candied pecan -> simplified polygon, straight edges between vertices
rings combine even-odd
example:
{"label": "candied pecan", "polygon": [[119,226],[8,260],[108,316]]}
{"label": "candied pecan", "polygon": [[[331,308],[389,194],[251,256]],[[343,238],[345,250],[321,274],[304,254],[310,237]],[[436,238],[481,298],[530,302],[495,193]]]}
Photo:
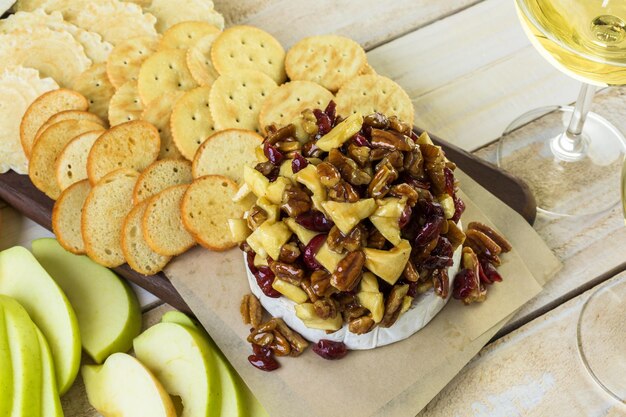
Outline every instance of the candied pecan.
{"label": "candied pecan", "polygon": [[313,302],[313,303],[319,299],[318,295],[315,293],[312,287],[310,278],[306,278],[302,280],[300,284],[300,288],[306,293],[311,302]]}
{"label": "candied pecan", "polygon": [[468,229],[472,230],[476,230],[481,232],[487,236],[500,247],[502,252],[508,252],[513,248],[506,238],[496,231],[490,227],[482,223],[478,222],[469,222]]}
{"label": "candied pecan", "polygon": [[327,243],[330,249],[338,253],[353,252],[363,247],[367,244],[367,229],[362,225],[360,224],[355,227],[346,235],[341,232],[337,226],[334,226],[328,234]]}
{"label": "candied pecan", "polygon": [[316,166],[320,181],[323,185],[327,187],[333,187],[338,184],[341,179],[341,176],[338,170],[331,163],[327,162],[323,162]]}
{"label": "candied pecan", "polygon": [[477,257],[473,250],[468,247],[464,247],[463,252],[462,263],[463,267],[455,277],[453,293],[454,298],[462,300],[466,304],[470,304],[473,302],[483,302],[486,298],[486,289],[480,280],[480,276],[479,269],[480,265]]}
{"label": "candied pecan", "polygon": [[350,332],[358,335],[362,334],[366,334],[374,328],[375,324],[374,320],[370,317],[364,316],[350,321],[348,327]]}
{"label": "candied pecan", "polygon": [[276,356],[288,356],[291,352],[291,346],[289,342],[283,334],[277,329],[273,333],[274,337],[272,342],[268,345],[272,350]]}
{"label": "candied pecan", "polygon": [[291,350],[291,356],[299,356],[307,348],[309,344],[301,335],[289,328],[283,320],[279,318],[273,318],[276,322],[276,332],[279,332],[289,343]]}
{"label": "candied pecan", "polygon": [[302,148],[302,155],[306,157],[314,158],[318,158],[322,156],[323,152],[322,150],[318,148],[314,141],[309,141],[304,144]]}
{"label": "candied pecan", "polygon": [[304,277],[304,270],[296,266],[297,265],[281,262],[270,262],[270,268],[277,278],[295,285],[299,286],[301,281]]}
{"label": "candied pecan", "polygon": [[379,249],[383,249],[386,243],[386,239],[376,228],[372,228],[374,229],[369,233],[367,244],[367,247],[372,248]]}
{"label": "candied pecan", "polygon": [[437,295],[445,299],[448,297],[449,291],[449,277],[446,269],[436,269],[432,271],[431,277],[435,293]]}
{"label": "candied pecan", "polygon": [[294,263],[298,259],[301,254],[298,244],[294,242],[288,242],[281,247],[279,257],[279,261],[287,263]]}
{"label": "candied pecan", "polygon": [[349,291],[356,287],[358,284],[362,275],[364,263],[365,263],[365,254],[361,251],[355,251],[347,254],[338,264],[330,279],[331,285],[341,291]]}
{"label": "candied pecan", "polygon": [[383,159],[390,151],[389,149],[383,148],[374,148],[376,149],[371,149],[370,153],[370,157],[371,161],[377,161]]}
{"label": "candied pecan", "polygon": [[289,124],[275,131],[270,131],[267,136],[266,141],[273,145],[280,141],[282,141],[288,138],[295,138],[296,134],[296,129],[294,124]]}
{"label": "candied pecan", "polygon": [[486,259],[491,263],[497,266],[501,264],[501,261],[498,255],[492,253],[486,248],[476,243],[473,239],[466,239],[463,246],[469,248],[482,259]]}
{"label": "candied pecan", "polygon": [[389,126],[389,122],[388,118],[384,115],[380,113],[376,112],[365,116],[363,121],[364,125],[379,129],[387,129]]}
{"label": "candied pecan", "polygon": [[389,164],[385,164],[383,165],[379,165],[373,178],[369,184],[368,189],[368,193],[371,197],[376,198],[381,198],[385,196],[389,190],[390,184],[398,178],[398,172]]}
{"label": "candied pecan", "polygon": [[322,319],[334,318],[337,314],[337,305],[335,301],[329,298],[320,299],[313,303],[313,306],[317,315]]}
{"label": "candied pecan", "polygon": [[464,232],[459,228],[457,224],[451,220],[447,220],[448,228],[446,235],[452,246],[453,252],[460,246],[464,243],[466,237]]}
{"label": "candied pecan", "polygon": [[357,202],[360,198],[359,194],[353,186],[344,180],[340,180],[335,186],[331,187],[328,191],[328,198],[333,201],[344,202]]}
{"label": "candied pecan", "polygon": [[255,167],[256,170],[260,172],[265,176],[267,177],[271,175],[276,168],[276,166],[267,160],[266,162],[262,162],[257,164]]}
{"label": "candied pecan", "polygon": [[399,317],[404,298],[407,294],[409,288],[409,284],[398,284],[394,285],[385,302],[385,312],[379,326],[386,327],[391,327]]}
{"label": "candied pecan", "polygon": [[292,184],[286,188],[282,196],[282,201],[281,208],[291,217],[295,217],[300,214],[305,213],[311,210],[312,204],[311,199],[307,193],[300,187],[294,184]]}
{"label": "candied pecan", "polygon": [[387,119],[389,120],[389,125],[390,129],[395,130],[395,131],[404,134],[402,135],[410,136],[412,133],[412,129],[410,125],[402,121],[396,116],[391,116]]}
{"label": "candied pecan", "polygon": [[240,307],[240,311],[242,319],[244,324],[248,324],[255,328],[260,324],[261,324],[263,312],[261,305],[258,299],[252,294],[246,294],[242,299]]}
{"label": "candied pecan", "polygon": [[292,138],[288,138],[288,139],[277,143],[276,146],[280,151],[287,154],[288,155],[292,152],[298,151],[300,150],[302,146],[300,142]]}
{"label": "candied pecan", "polygon": [[413,149],[413,147],[410,143],[407,137],[400,133],[389,130],[384,130],[373,128],[372,131],[372,135],[371,144],[373,148],[382,148],[392,150],[397,150],[407,152]]}
{"label": "candied pecan", "polygon": [[385,155],[377,165],[376,169],[381,165],[388,164],[394,168],[399,171],[403,171],[403,162],[404,158],[403,153],[397,150],[394,150]]}
{"label": "candied pecan", "polygon": [[255,205],[249,210],[247,220],[246,218],[247,225],[252,231],[256,230],[261,224],[267,220],[268,216],[267,212],[264,209],[257,205]]}
{"label": "candied pecan", "polygon": [[311,286],[314,293],[319,297],[328,296],[334,292],[330,279],[331,279],[331,274],[326,271],[322,269],[313,272],[310,278]]}
{"label": "candied pecan", "polygon": [[426,245],[413,248],[413,258],[416,264],[419,264],[427,259],[430,255],[437,245],[438,241],[438,236],[433,239],[428,241]]}
{"label": "candied pecan", "polygon": [[410,259],[407,263],[403,272],[403,276],[407,281],[412,282],[417,282],[419,279],[419,274],[414,264]]}
{"label": "candied pecan", "polygon": [[474,229],[469,229],[466,233],[467,239],[473,242],[477,247],[481,248],[481,252],[487,251],[493,254],[498,255],[502,252],[502,248],[495,242],[491,238],[481,231]]}
{"label": "candied pecan", "polygon": [[247,339],[248,342],[256,345],[263,346],[267,346],[274,341],[274,333],[270,331],[271,332],[259,332],[261,333],[254,332],[250,333]]}
{"label": "candied pecan", "polygon": [[303,118],[302,125],[303,130],[309,135],[312,136],[316,135],[318,131],[317,120],[311,109],[306,109],[301,113]]}
{"label": "candied pecan", "polygon": [[356,304],[354,305],[350,305],[344,308],[342,312],[342,317],[345,322],[349,322],[355,319],[365,316],[369,312],[366,308]]}
{"label": "candied pecan", "polygon": [[444,169],[445,167],[445,158],[443,152],[440,147],[428,144],[422,144],[420,147],[425,163],[425,170],[431,180],[432,185],[436,195],[440,195],[446,192],[446,185]]}
{"label": "candied pecan", "polygon": [[328,157],[328,161],[338,169],[343,179],[353,185],[362,185],[370,183],[371,177],[368,173],[361,169],[359,167],[355,161],[345,156],[337,149],[333,148],[329,153]]}
{"label": "candied pecan", "polygon": [[354,144],[349,144],[347,150],[347,155],[355,161],[361,168],[365,167],[368,163],[370,158],[370,148],[366,146],[358,146]]}

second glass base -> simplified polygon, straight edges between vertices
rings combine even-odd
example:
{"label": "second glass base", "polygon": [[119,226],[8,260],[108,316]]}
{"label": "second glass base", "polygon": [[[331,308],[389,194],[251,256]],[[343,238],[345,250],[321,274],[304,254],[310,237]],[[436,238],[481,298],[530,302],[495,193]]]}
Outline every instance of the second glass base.
{"label": "second glass base", "polygon": [[620,202],[621,169],[626,151],[626,139],[613,125],[603,118],[593,113],[589,113],[584,126],[583,135],[588,145],[588,152],[583,158],[572,161],[556,157],[551,149],[550,142],[565,132],[573,112],[573,107],[545,107],[528,112],[517,119],[506,129],[498,144],[497,155],[498,166],[526,181],[535,196],[539,212],[554,216],[579,216],[599,214],[608,211]]}

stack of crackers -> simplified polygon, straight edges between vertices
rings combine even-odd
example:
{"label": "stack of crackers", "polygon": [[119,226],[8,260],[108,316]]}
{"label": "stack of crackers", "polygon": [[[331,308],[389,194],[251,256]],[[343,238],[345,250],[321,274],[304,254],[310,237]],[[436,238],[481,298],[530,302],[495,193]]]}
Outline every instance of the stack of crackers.
{"label": "stack of crackers", "polygon": [[[228,219],[241,217],[253,200],[240,186],[244,166],[254,166],[262,158],[263,135],[269,125],[282,126],[298,120],[305,109],[323,108],[334,99],[339,114],[382,112],[413,123],[413,108],[409,97],[395,82],[376,74],[367,62],[365,52],[355,41],[332,34],[305,38],[286,52],[278,41],[268,33],[251,26],[236,26],[222,31],[223,20],[209,0],[161,1],[127,3],[116,0],[79,1],[61,0],[30,0],[17,3],[20,11],[0,23],[0,30],[8,40],[45,37],[34,33],[60,32],[65,41],[52,40],[43,61],[29,60],[18,50],[8,66],[0,58],[0,90],[22,83],[20,110],[5,111],[0,101],[0,113],[7,112],[14,122],[12,126],[0,126],[0,168],[28,172],[33,184],[55,201],[52,226],[62,246],[75,253],[84,253],[105,266],[114,267],[126,262],[141,274],[156,274],[175,256],[198,244],[212,250],[225,250],[236,245],[229,234]],[[76,51],[65,50],[62,54],[67,66],[53,60],[56,48],[72,45]],[[21,152],[23,160],[17,163],[7,157]]]}

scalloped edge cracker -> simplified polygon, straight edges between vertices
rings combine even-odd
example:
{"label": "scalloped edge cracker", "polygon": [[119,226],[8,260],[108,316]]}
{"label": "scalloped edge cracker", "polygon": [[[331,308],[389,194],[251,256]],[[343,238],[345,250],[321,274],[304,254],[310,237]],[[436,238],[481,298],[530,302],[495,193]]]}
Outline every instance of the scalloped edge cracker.
{"label": "scalloped edge cracker", "polygon": [[127,82],[133,80],[137,80],[140,68],[144,61],[157,50],[158,42],[156,38],[149,36],[142,36],[129,39],[116,45],[111,52],[107,60],[107,74],[111,82],[116,89],[120,88]]}
{"label": "scalloped edge cracker", "polygon": [[169,0],[152,0],[151,5],[145,9],[157,18],[156,28],[159,33],[163,33],[171,27],[180,22],[194,20],[203,21],[218,27],[220,30],[224,28],[224,19],[222,15],[214,10],[214,6],[212,1],[202,0],[179,0],[175,1]]}
{"label": "scalloped edge cracker", "polygon": [[142,101],[139,95],[136,81],[131,80],[126,83],[117,90],[110,100],[108,112],[108,119],[111,127],[127,122],[140,119],[144,109]]}
{"label": "scalloped edge cracker", "polygon": [[115,88],[111,83],[107,75],[105,62],[93,65],[77,77],[73,85],[73,89],[87,98],[89,102],[89,111],[95,114],[104,120],[108,120],[108,115],[109,103],[115,92]]}

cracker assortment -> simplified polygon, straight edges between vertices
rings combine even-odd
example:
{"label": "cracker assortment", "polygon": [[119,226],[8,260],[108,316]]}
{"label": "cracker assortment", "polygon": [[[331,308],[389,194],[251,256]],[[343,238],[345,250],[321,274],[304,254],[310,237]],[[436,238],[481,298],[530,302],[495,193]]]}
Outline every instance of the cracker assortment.
{"label": "cracker assortment", "polygon": [[[226,220],[239,217],[250,205],[250,196],[243,185],[244,168],[267,160],[262,147],[263,135],[298,120],[293,136],[294,146],[308,122],[315,122],[311,108],[324,108],[334,99],[339,114],[380,112],[413,121],[413,107],[407,94],[393,81],[378,75],[368,63],[363,49],[354,41],[340,36],[324,35],[305,38],[287,52],[271,34],[252,26],[236,26],[223,30],[224,20],[210,0],[153,0],[126,2],[119,0],[19,0],[11,17],[0,21],[0,141],[0,173],[10,169],[29,174],[34,185],[55,201],[52,227],[64,248],[78,254],[84,253],[108,268],[127,262],[137,272],[148,275],[158,273],[175,256],[198,244],[212,250],[225,250],[235,245]],[[298,149],[284,149],[290,156]]]}

